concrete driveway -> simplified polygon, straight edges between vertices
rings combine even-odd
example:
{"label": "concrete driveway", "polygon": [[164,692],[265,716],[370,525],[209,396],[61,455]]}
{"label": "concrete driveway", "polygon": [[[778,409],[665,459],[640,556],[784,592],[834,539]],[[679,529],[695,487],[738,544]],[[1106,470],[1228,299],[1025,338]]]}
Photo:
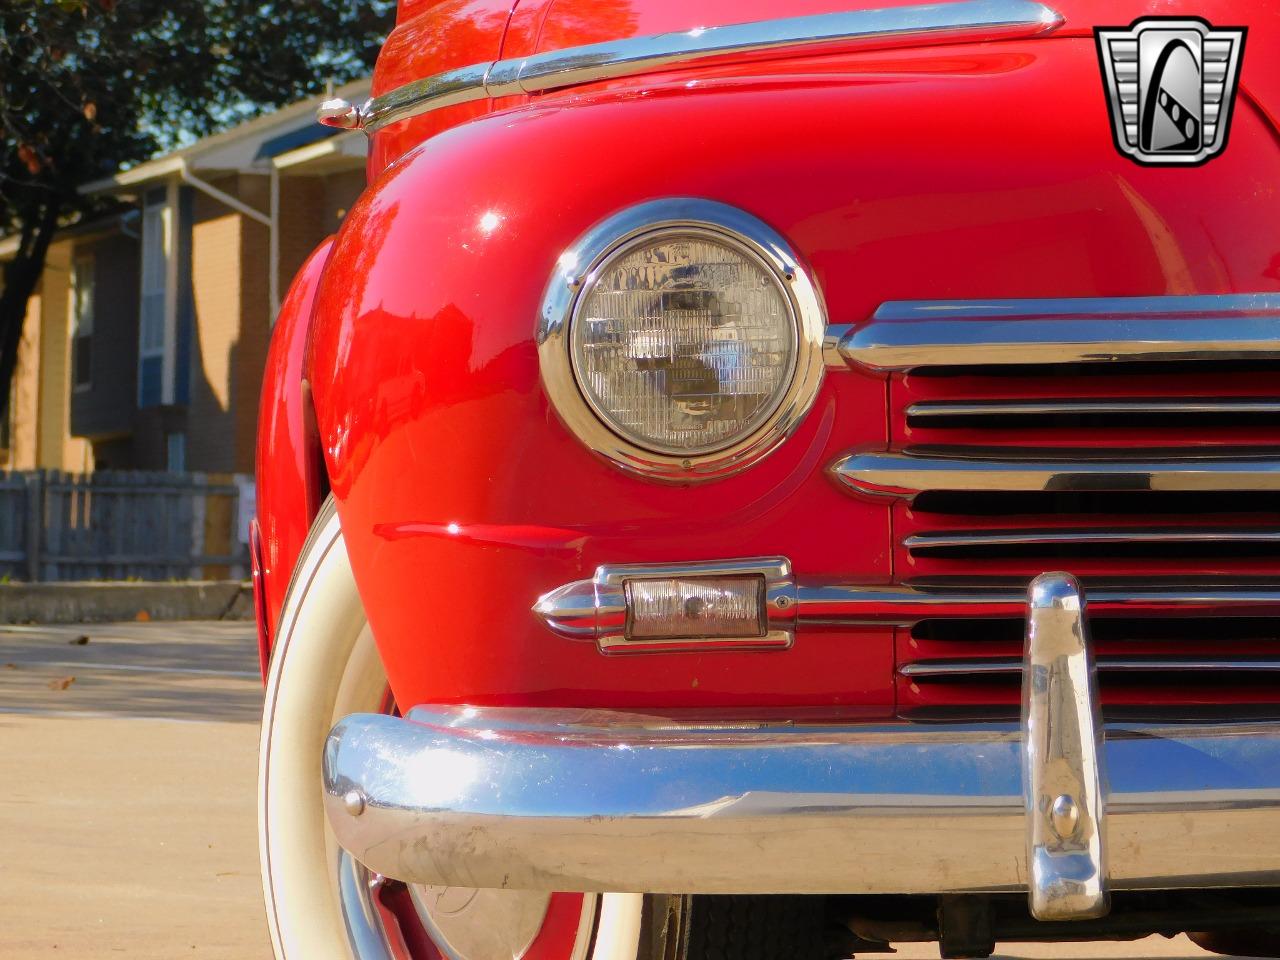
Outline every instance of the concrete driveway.
{"label": "concrete driveway", "polygon": [[0,812],[0,957],[76,960],[114,956],[161,960],[179,957],[265,960],[271,956],[259,888],[254,793],[261,694],[253,627],[242,623],[154,623],[0,629],[0,758],[5,776]]}
{"label": "concrete driveway", "polygon": [[[259,889],[254,796],[261,692],[253,628],[250,624],[218,622],[0,628],[0,872],[0,958],[86,960],[116,955],[143,960],[172,960],[179,957],[266,960],[271,956]],[[1132,944],[1001,945],[1000,958],[1209,958],[1186,940],[1153,938]],[[938,957],[936,946],[903,947],[896,956],[909,960]]]}

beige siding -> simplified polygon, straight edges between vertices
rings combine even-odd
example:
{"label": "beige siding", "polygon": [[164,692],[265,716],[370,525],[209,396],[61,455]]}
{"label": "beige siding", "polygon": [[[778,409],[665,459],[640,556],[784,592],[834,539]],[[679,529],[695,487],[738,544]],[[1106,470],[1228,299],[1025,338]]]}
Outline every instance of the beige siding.
{"label": "beige siding", "polygon": [[[192,277],[195,335],[193,340],[191,401],[187,422],[187,464],[193,470],[249,473],[254,470],[258,404],[271,323],[269,230],[264,225],[203,194],[197,194],[194,201],[192,243]],[[258,210],[269,210],[269,177],[245,173],[218,181],[215,186]],[[298,204],[305,204],[307,198],[282,193],[283,222],[289,222]]]}
{"label": "beige siding", "polygon": [[192,278],[196,324],[195,347],[200,353],[212,397],[220,410],[228,410],[231,401],[229,381],[230,352],[234,347],[239,320],[240,257],[239,247],[245,226],[243,217],[233,213],[225,213],[194,225],[192,244]]}
{"label": "beige siding", "polygon": [[37,465],[44,468],[63,469],[66,410],[69,385],[67,374],[67,351],[58,348],[68,340],[67,319],[70,280],[69,271],[72,252],[72,244],[64,242],[51,245],[41,279],[41,308],[39,319],[42,333],[40,354],[39,399],[37,426]]}
{"label": "beige siding", "polygon": [[37,413],[39,402],[39,355],[41,336],[41,296],[38,291],[28,302],[12,387],[10,411],[10,443],[5,464],[8,470],[29,470],[37,467]]}
{"label": "beige siding", "polygon": [[41,332],[40,347],[36,459],[38,467],[76,472],[92,471],[93,466],[91,446],[84,440],[70,436],[70,268],[74,250],[73,241],[57,242],[50,247],[41,281],[39,323]]}
{"label": "beige siding", "polygon": [[[191,396],[187,419],[187,468],[202,471],[230,471],[234,454],[229,426],[232,418],[231,368],[240,328],[241,243],[245,231],[261,228],[208,195],[196,194],[194,198],[191,249],[191,280],[194,309],[191,366]],[[234,190],[235,177],[217,183],[219,189]]]}

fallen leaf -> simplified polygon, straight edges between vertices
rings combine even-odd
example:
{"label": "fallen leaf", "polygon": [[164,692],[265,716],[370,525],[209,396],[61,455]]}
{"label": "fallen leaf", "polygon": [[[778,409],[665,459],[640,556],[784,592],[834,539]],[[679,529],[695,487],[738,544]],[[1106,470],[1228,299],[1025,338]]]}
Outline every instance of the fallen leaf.
{"label": "fallen leaf", "polygon": [[48,688],[52,690],[65,690],[77,679],[73,676],[56,678],[48,682]]}

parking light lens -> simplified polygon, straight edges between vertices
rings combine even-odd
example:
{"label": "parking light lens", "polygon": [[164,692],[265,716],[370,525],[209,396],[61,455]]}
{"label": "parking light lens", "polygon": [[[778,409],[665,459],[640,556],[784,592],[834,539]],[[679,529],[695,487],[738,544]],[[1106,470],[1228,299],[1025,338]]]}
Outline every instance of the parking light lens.
{"label": "parking light lens", "polygon": [[627,615],[626,637],[635,640],[701,638],[764,637],[767,627],[764,578],[759,576],[690,577],[627,581],[625,590]]}

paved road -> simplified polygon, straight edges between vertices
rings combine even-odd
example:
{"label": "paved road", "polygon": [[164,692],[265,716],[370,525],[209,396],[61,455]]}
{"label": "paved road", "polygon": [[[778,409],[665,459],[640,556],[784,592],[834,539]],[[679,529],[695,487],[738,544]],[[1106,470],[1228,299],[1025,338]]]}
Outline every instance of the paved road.
{"label": "paved road", "polygon": [[0,809],[0,958],[77,960],[118,956],[148,960],[172,960],[177,957],[264,960],[270,956],[259,887],[253,791],[261,692],[252,627],[229,622],[0,629],[0,752],[5,776]]}
{"label": "paved road", "polygon": [[[72,627],[0,628],[0,867],[0,956],[9,960],[95,960],[116,955],[143,960],[172,960],[179,957],[268,960],[270,953],[261,905],[254,819],[254,788],[261,689],[252,627],[228,623],[153,623]],[[1204,958],[1210,956],[1184,940],[1149,939],[1136,944],[1084,944],[1062,947],[1002,944],[1002,958]],[[936,946],[902,947],[902,960],[936,959]]]}

